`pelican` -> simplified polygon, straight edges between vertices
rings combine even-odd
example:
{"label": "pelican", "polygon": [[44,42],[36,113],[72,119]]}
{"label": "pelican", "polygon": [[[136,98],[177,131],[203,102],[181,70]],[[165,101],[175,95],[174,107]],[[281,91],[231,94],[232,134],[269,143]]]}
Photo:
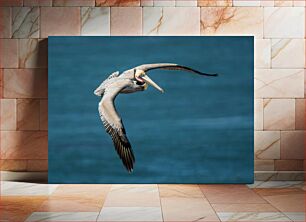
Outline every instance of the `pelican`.
{"label": "pelican", "polygon": [[97,96],[101,97],[101,101],[99,102],[98,109],[100,116],[106,131],[111,137],[115,148],[124,165],[130,174],[133,170],[135,159],[131,145],[127,137],[123,123],[115,107],[114,102],[115,99],[118,94],[127,94],[146,90],[150,84],[162,93],[165,91],[153,81],[146,73],[152,70],[158,69],[175,70],[181,70],[194,73],[205,76],[217,76],[217,74],[212,74],[204,73],[188,67],[170,63],[159,63],[157,64],[145,64],[126,70],[120,74],[119,71],[114,72],[95,89],[94,94]]}

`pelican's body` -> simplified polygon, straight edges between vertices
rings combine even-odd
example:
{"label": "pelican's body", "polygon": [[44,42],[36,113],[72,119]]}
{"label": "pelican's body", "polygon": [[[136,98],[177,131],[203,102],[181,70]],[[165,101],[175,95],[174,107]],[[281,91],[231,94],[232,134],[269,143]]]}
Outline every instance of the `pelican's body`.
{"label": "pelican's body", "polygon": [[114,105],[114,101],[117,95],[122,93],[124,94],[147,90],[149,84],[162,92],[165,92],[159,86],[146,75],[146,72],[155,69],[183,70],[206,76],[217,76],[217,74],[211,74],[203,73],[193,69],[175,64],[165,63],[160,63],[158,64],[145,64],[125,71],[120,74],[118,71],[113,73],[105,80],[101,84],[94,92],[95,95],[102,97],[98,108],[100,116],[107,133],[109,133],[114,143],[115,148],[123,163],[129,172],[133,171],[133,166],[135,159],[131,146],[126,134],[123,124],[119,115],[118,114]]}

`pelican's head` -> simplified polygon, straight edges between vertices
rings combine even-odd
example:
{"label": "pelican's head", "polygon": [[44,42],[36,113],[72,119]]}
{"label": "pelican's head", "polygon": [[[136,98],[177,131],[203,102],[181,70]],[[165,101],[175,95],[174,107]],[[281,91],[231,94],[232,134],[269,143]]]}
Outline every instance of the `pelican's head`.
{"label": "pelican's head", "polygon": [[143,70],[136,69],[135,74],[135,78],[137,82],[138,80],[138,82],[151,85],[161,92],[164,93],[164,90],[160,87],[147,75],[146,74]]}

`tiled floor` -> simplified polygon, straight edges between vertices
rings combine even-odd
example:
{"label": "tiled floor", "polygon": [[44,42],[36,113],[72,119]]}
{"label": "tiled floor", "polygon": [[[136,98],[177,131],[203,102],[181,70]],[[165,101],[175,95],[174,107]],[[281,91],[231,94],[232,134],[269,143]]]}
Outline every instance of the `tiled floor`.
{"label": "tiled floor", "polygon": [[247,221],[251,222],[260,221],[305,221],[305,190],[303,182],[256,182],[251,185],[161,185],[154,184],[142,185],[60,185],[35,184],[16,182],[3,182],[1,184],[0,217],[0,221],[101,221],[167,221],[175,222],[182,221],[186,222],[197,221]]}

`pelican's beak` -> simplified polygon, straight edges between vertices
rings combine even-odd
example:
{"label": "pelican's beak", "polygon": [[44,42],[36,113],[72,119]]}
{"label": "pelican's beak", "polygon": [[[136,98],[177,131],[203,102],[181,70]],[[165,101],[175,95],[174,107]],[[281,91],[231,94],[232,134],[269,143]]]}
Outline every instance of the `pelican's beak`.
{"label": "pelican's beak", "polygon": [[160,87],[151,79],[146,75],[145,75],[141,77],[146,83],[151,85],[161,92],[162,93],[164,93],[164,90]]}

